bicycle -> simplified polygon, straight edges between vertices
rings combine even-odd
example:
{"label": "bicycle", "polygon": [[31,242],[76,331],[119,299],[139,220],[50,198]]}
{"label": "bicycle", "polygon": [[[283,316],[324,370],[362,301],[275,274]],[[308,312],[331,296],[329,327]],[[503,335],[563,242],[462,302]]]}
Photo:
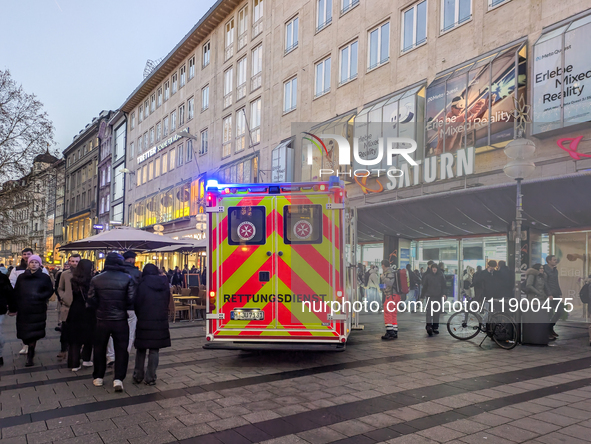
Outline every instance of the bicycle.
{"label": "bicycle", "polygon": [[486,334],[479,346],[489,337],[500,347],[507,350],[513,349],[517,344],[517,327],[512,318],[505,314],[501,313],[490,313],[489,308],[489,303],[485,302],[482,306],[483,312],[482,317],[479,313],[472,311],[463,311],[455,313],[448,319],[447,326],[448,331],[451,336],[459,340],[468,340],[472,339],[482,332]]}

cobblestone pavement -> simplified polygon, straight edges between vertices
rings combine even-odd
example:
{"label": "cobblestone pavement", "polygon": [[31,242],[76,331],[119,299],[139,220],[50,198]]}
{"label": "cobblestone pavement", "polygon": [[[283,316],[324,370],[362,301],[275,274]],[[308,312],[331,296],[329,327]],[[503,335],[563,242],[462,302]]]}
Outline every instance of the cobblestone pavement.
{"label": "cobblestone pavement", "polygon": [[366,330],[353,332],[346,351],[339,353],[317,352],[245,352],[202,349],[204,330],[202,321],[171,324],[172,347],[161,352],[157,386],[133,385],[129,371],[123,394],[112,391],[112,371],[106,375],[104,387],[93,387],[90,368],[74,374],[55,358],[59,349],[55,310],[50,310],[46,338],[39,342],[35,368],[24,368],[25,357],[17,355],[21,345],[15,336],[15,319],[7,317],[4,324],[4,367],[0,367],[0,443],[159,443],[174,442],[240,444],[254,442],[277,443],[461,443],[591,443],[591,354],[585,325],[561,323],[557,328],[560,339],[548,347],[519,347],[505,352],[488,340],[479,348],[479,338],[464,343],[449,337],[442,323],[440,336],[426,337],[420,314],[401,314],[399,340],[386,342],[380,340],[383,326],[380,314],[361,316]]}

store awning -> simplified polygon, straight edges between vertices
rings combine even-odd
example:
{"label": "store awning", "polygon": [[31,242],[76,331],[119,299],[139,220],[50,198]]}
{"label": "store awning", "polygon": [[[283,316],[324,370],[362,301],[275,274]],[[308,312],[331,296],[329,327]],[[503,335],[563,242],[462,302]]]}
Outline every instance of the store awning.
{"label": "store awning", "polygon": [[[358,242],[381,241],[385,234],[411,239],[416,239],[503,233],[507,232],[516,216],[516,183],[508,183],[495,186],[472,188],[429,195],[360,207],[358,211]],[[556,229],[569,229],[591,226],[591,170],[559,177],[537,179],[523,182],[522,186],[524,217],[524,225],[544,231]]]}

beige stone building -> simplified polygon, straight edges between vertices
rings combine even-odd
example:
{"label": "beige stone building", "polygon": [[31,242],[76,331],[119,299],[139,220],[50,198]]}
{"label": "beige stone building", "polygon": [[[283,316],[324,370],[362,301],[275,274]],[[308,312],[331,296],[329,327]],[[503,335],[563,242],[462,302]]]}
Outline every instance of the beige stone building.
{"label": "beige stone building", "polygon": [[[574,208],[587,198],[576,192],[588,186],[587,160],[572,151],[589,152],[589,146],[579,141],[588,138],[591,56],[582,43],[591,36],[589,3],[582,0],[549,1],[529,0],[432,0],[412,1],[314,0],[283,2],[267,0],[218,1],[126,100],[120,109],[129,114],[127,140],[126,223],[142,228],[163,224],[165,233],[181,236],[199,236],[195,215],[203,210],[203,181],[210,176],[227,183],[319,180],[321,169],[338,171],[347,182],[351,205],[358,209],[358,231],[367,263],[396,254],[396,264],[410,263],[417,268],[429,259],[448,261],[450,272],[494,258],[513,261],[507,234],[515,217],[515,184],[502,170],[508,160],[502,148],[517,134],[518,126],[513,114],[515,97],[533,106],[534,123],[526,125],[526,134],[536,145],[534,181],[523,185],[531,263],[559,250],[557,230],[574,230],[582,234],[591,223]],[[336,167],[338,159],[335,141],[325,140],[328,149],[309,151],[300,130],[309,128],[314,135],[340,133],[352,144],[357,137],[361,161],[375,159],[380,138],[408,137],[418,142],[411,163],[397,156],[389,166],[385,157],[375,168],[382,168],[381,177],[356,178],[347,174],[363,167],[351,154],[352,164]],[[563,190],[552,208],[536,209],[529,195]],[[402,178],[388,177],[386,171],[392,165],[404,173]],[[308,153],[312,151],[312,165],[308,165]]]}

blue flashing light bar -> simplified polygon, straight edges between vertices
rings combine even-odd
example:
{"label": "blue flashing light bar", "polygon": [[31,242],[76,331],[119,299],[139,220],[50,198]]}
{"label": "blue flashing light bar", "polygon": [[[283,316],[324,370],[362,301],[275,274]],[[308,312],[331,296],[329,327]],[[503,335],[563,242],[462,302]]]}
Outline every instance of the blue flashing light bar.
{"label": "blue flashing light bar", "polygon": [[207,180],[207,184],[206,187],[207,189],[212,188],[218,188],[219,184],[217,180],[215,180],[209,179],[211,180]]}

